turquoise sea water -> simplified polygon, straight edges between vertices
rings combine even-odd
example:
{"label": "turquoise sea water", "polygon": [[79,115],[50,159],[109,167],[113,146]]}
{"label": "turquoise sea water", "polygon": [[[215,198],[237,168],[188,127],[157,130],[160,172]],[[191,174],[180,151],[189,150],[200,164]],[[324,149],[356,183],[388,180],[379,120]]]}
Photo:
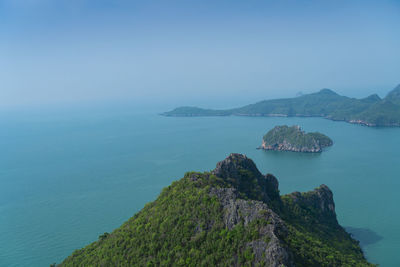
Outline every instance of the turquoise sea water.
{"label": "turquoise sea water", "polygon": [[[157,196],[161,189],[191,170],[201,171],[213,169],[217,161],[224,159],[231,152],[245,153],[252,158],[263,173],[269,172],[278,177],[281,193],[310,190],[322,184],[326,184],[333,190],[339,222],[350,229],[363,243],[363,248],[368,259],[383,266],[399,266],[400,262],[400,193],[400,128],[371,128],[315,118],[272,118],[250,117],[169,118],[151,114],[118,113],[112,114],[103,113],[95,114],[80,114],[44,117],[39,114],[0,118],[0,266],[47,266],[54,262],[59,263],[74,250],[96,240],[100,234],[112,231]],[[307,131],[320,131],[331,137],[335,142],[333,147],[318,155],[256,150],[264,133],[271,128],[281,124],[299,124]]]}

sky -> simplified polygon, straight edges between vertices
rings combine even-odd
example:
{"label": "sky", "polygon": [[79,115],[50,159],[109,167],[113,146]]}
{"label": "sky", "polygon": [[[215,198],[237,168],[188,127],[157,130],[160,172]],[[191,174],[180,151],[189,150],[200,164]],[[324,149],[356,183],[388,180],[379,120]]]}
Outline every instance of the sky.
{"label": "sky", "polygon": [[220,0],[186,1],[58,0],[0,0],[0,109],[68,105],[89,105],[99,103],[128,103],[139,106],[162,106],[171,107],[185,105],[221,108],[233,107],[271,98],[295,96],[298,92],[309,93],[325,88],[330,88],[341,94],[356,97],[362,97],[375,93],[383,96],[400,82],[400,1],[376,0],[301,1],[277,0],[226,1]]}

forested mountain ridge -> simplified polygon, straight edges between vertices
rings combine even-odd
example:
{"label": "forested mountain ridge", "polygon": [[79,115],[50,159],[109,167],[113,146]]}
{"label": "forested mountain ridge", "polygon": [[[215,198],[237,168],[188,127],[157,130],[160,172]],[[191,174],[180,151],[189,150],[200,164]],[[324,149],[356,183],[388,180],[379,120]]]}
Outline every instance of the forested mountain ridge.
{"label": "forested mountain ridge", "polygon": [[378,95],[374,94],[362,99],[351,98],[340,95],[329,89],[323,89],[316,93],[303,95],[293,98],[266,100],[238,108],[223,110],[204,109],[196,107],[180,107],[168,112],[161,114],[167,116],[226,116],[230,115],[245,116],[277,116],[322,117],[333,120],[345,121],[351,123],[360,124],[370,126],[400,126],[400,84],[390,92],[385,98],[381,99]]}

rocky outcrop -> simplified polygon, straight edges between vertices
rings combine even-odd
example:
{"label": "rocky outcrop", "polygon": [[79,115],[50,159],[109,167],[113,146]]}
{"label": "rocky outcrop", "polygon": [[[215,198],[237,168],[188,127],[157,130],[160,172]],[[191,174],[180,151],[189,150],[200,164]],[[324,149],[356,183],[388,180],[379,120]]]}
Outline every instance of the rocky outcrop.
{"label": "rocky outcrop", "polygon": [[[268,223],[258,228],[259,238],[246,244],[251,248],[254,254],[254,265],[262,263],[266,266],[296,266],[292,251],[283,240],[287,239],[289,232],[285,220],[292,221],[312,227],[327,229],[337,229],[350,238],[337,222],[332,191],[325,184],[306,193],[294,192],[284,196],[285,202],[280,201],[277,178],[269,174],[262,176],[252,160],[241,154],[230,154],[226,159],[218,163],[212,174],[222,178],[233,187],[221,188],[211,187],[209,194],[218,198],[223,208],[223,221],[227,229],[231,230],[242,223],[245,227],[258,220]],[[253,185],[262,184],[254,190],[262,197],[258,199],[245,190],[243,195],[243,187],[248,185],[248,181]]]}
{"label": "rocky outcrop", "polygon": [[318,153],[322,152],[322,148],[315,142],[310,146],[300,146],[294,145],[291,143],[286,141],[286,140],[281,143],[269,144],[268,144],[264,140],[262,143],[261,148],[265,150],[286,151],[297,152],[314,153]]}
{"label": "rocky outcrop", "polygon": [[274,176],[261,174],[252,160],[241,154],[230,154],[227,158],[220,162],[212,172],[191,172],[163,190],[158,199],[147,205],[119,228],[108,234],[102,235],[99,240],[75,252],[63,262],[61,266],[241,266],[263,266],[280,267],[303,266],[371,266],[365,259],[359,245],[337,222],[332,192],[326,185],[322,185],[314,190],[306,193],[295,192],[284,196],[279,196],[278,181]]}
{"label": "rocky outcrop", "polygon": [[246,200],[238,198],[236,189],[230,188],[213,188],[209,191],[211,196],[217,196],[223,207],[224,212],[223,216],[225,225],[230,231],[232,229],[240,223],[242,223],[247,226],[256,220],[267,222],[265,225],[261,225],[258,230],[259,234],[258,239],[252,241],[246,244],[253,250],[254,256],[254,264],[257,265],[262,262],[268,266],[274,267],[283,266],[294,266],[293,257],[290,251],[282,241],[288,234],[285,224],[279,216],[265,203],[261,201],[250,200]]}
{"label": "rocky outcrop", "polygon": [[262,144],[260,148],[266,150],[284,151],[301,152],[314,153],[318,153],[322,152],[324,148],[332,145],[333,141],[327,136],[317,132],[311,133],[305,133],[300,127],[296,125],[291,127],[285,125],[281,126],[277,126],[270,130],[263,138]]}
{"label": "rocky outcrop", "polygon": [[336,217],[334,200],[332,191],[325,185],[321,185],[321,186],[311,191],[303,193],[298,192],[294,192],[285,196],[286,198],[290,198],[293,207],[299,211],[299,215],[303,217],[310,223],[321,223],[338,224]]}
{"label": "rocky outcrop", "polygon": [[[278,183],[277,179],[271,175],[262,175],[257,168],[252,160],[241,154],[230,154],[226,159],[218,163],[215,170],[211,172],[217,176],[222,178],[234,187],[226,188],[211,188],[210,195],[215,196],[219,199],[224,210],[223,219],[225,225],[228,229],[232,229],[240,223],[242,223],[246,226],[255,221],[260,220],[268,223],[261,225],[258,230],[259,234],[259,238],[248,243],[247,246],[251,248],[255,256],[254,261],[255,265],[262,263],[272,267],[285,266],[294,266],[293,259],[291,253],[282,241],[287,236],[288,232],[284,222],[267,204],[279,198]],[[254,185],[260,185],[256,190],[258,196],[253,196],[250,191],[244,190],[245,196],[251,199],[247,200],[242,198],[243,191],[238,191],[243,189],[251,183],[250,189],[254,190]]]}
{"label": "rocky outcrop", "polygon": [[253,161],[245,155],[236,153],[232,153],[225,159],[217,163],[216,168],[211,172],[215,175],[224,179],[231,178],[234,180],[242,180],[243,170],[248,171],[257,177],[263,176],[262,175],[257,168]]}
{"label": "rocky outcrop", "polygon": [[[292,253],[283,241],[288,235],[288,230],[284,220],[277,214],[285,209],[282,203],[278,201],[276,195],[280,200],[278,188],[278,182],[276,178],[270,174],[266,175],[261,174],[252,160],[241,154],[230,154],[227,158],[217,164],[216,169],[211,172],[222,179],[233,187],[219,188],[212,187],[209,194],[218,198],[223,208],[223,220],[226,227],[230,230],[242,223],[246,226],[257,220],[268,222],[266,225],[262,225],[258,230],[259,234],[259,238],[248,243],[247,246],[251,248],[255,256],[254,261],[255,265],[263,263],[267,266],[295,266]],[[326,185],[322,185],[312,191],[304,193],[297,192],[284,196],[290,199],[293,204],[288,209],[294,207],[298,210],[304,209],[313,211],[312,217],[308,218],[309,214],[298,214],[299,218],[303,217],[314,220],[312,223],[337,223],[333,195],[330,189]],[[243,199],[243,187],[248,185],[248,181],[253,185],[258,184],[263,185],[255,190],[261,197],[259,201],[246,191],[244,197],[250,199]]]}
{"label": "rocky outcrop", "polygon": [[261,174],[252,160],[241,154],[232,153],[225,159],[217,164],[216,168],[212,172],[215,176],[223,178],[227,182],[232,185],[232,187],[238,190],[248,198],[268,202],[279,200],[278,180],[272,174],[263,175]]}

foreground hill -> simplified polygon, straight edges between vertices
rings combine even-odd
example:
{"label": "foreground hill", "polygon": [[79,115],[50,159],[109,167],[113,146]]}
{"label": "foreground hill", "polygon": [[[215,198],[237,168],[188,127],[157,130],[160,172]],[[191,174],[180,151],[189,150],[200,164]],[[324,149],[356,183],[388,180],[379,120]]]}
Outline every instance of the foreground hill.
{"label": "foreground hill", "polygon": [[262,144],[260,148],[266,150],[289,151],[296,152],[300,152],[317,153],[322,152],[324,148],[332,145],[333,141],[327,136],[318,132],[306,133],[302,131],[300,127],[296,125],[290,127],[286,125],[281,126],[276,126],[263,136]]}
{"label": "foreground hill", "polygon": [[293,98],[270,100],[263,101],[253,104],[238,108],[223,110],[202,109],[195,107],[180,107],[168,112],[161,114],[167,116],[226,116],[230,115],[247,116],[294,116],[323,117],[328,119],[346,121],[352,123],[370,126],[400,126],[400,85],[393,89],[383,100],[377,94],[361,99],[357,99],[339,95],[330,89],[323,89],[316,93],[308,94]]}
{"label": "foreground hill", "polygon": [[258,170],[252,160],[241,154],[231,154],[228,158],[218,163],[216,169],[211,172],[200,173],[194,172],[187,173],[183,178],[164,189],[157,199],[147,205],[119,228],[109,234],[105,233],[95,242],[82,249],[76,251],[59,266],[249,266],[374,266],[366,261],[358,244],[337,222],[332,193],[327,186],[323,185],[312,191],[305,193],[297,192],[280,197],[277,180],[272,174],[262,175]]}

